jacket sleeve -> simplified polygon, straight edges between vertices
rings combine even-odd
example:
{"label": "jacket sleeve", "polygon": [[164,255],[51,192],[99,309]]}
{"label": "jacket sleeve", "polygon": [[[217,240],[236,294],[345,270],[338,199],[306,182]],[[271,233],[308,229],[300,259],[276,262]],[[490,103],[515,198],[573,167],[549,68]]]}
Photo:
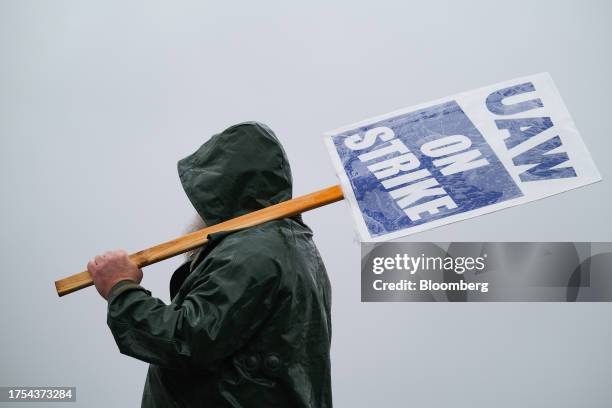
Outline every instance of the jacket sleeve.
{"label": "jacket sleeve", "polygon": [[168,305],[153,296],[144,288],[131,282],[120,282],[112,289],[108,302],[107,323],[122,353],[150,363],[169,368],[205,369],[215,362],[228,356],[244,345],[268,317],[275,301],[280,279],[280,268],[276,262],[262,253],[252,254],[239,253],[228,257],[206,259],[192,273],[197,274],[189,292],[180,306],[172,304]]}

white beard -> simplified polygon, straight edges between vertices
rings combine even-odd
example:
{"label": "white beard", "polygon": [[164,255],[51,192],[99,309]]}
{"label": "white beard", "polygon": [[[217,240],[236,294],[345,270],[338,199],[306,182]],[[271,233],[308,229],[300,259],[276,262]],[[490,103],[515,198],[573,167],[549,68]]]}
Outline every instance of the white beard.
{"label": "white beard", "polygon": [[[185,234],[186,234],[197,231],[206,227],[207,226],[203,219],[196,213],[192,220],[189,224],[185,230]],[[195,252],[198,248],[195,249],[190,251],[189,251],[184,254],[186,258],[190,258]]]}

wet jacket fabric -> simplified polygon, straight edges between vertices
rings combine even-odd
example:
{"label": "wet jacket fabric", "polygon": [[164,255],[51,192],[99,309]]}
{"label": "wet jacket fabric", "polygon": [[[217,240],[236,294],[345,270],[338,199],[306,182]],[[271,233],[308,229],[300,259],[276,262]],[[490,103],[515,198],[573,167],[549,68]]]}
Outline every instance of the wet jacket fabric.
{"label": "wet jacket fabric", "polygon": [[[324,265],[312,240],[312,231],[297,217],[273,221],[247,229],[210,235],[209,241],[175,272],[170,282],[171,302],[168,306],[141,286],[129,281],[122,281],[112,288],[108,302],[108,324],[121,352],[150,364],[142,398],[142,407],[331,407],[330,360],[331,323],[330,318],[331,289]],[[291,172],[285,153],[272,131],[260,123],[242,123],[214,136],[195,152],[178,163],[179,175],[186,194],[208,226],[291,198],[292,190]]]}

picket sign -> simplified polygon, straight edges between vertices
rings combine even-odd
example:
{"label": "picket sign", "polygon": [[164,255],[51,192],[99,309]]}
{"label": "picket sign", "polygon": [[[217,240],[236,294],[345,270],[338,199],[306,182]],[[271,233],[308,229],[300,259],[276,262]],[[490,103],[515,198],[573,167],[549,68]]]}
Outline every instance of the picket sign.
{"label": "picket sign", "polygon": [[391,239],[539,199],[602,180],[549,74],[543,73],[497,84],[382,115],[326,133],[325,141],[363,241],[381,241]]}
{"label": "picket sign", "polygon": [[[549,75],[545,73],[505,82],[383,115],[327,133],[325,139],[342,186],[334,186],[247,214],[132,254],[130,258],[141,268],[206,244],[211,233],[246,228],[276,219],[287,217],[347,198],[363,241],[378,241],[391,239],[542,198],[601,180],[600,176],[582,140]],[[92,285],[91,275],[85,271],[54,282],[57,292],[61,296]]]}

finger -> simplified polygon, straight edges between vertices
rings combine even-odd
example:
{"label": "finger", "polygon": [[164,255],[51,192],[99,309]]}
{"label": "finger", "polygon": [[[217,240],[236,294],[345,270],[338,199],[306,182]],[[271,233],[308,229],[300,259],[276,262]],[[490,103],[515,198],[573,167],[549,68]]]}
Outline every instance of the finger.
{"label": "finger", "polygon": [[103,256],[99,255],[97,255],[94,259],[95,264],[98,265],[102,264],[104,260]]}
{"label": "finger", "polygon": [[90,260],[87,264],[87,270],[91,273],[95,271],[95,266],[96,266],[93,260]]}
{"label": "finger", "polygon": [[123,256],[128,256],[128,254],[125,250],[121,249],[119,249],[115,251],[118,255]]}

